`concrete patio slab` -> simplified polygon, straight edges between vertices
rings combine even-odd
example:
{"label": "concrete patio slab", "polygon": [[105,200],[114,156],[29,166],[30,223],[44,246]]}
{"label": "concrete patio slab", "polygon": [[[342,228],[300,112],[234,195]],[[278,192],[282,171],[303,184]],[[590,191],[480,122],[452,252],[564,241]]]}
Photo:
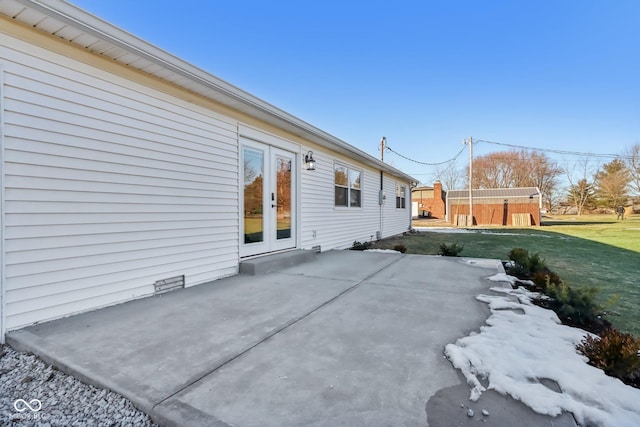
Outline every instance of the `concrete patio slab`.
{"label": "concrete patio slab", "polygon": [[297,276],[274,274],[269,277],[268,282],[237,276],[217,282],[127,303],[39,325],[9,334],[9,343],[38,340],[44,351],[55,348],[59,361],[90,378],[95,377],[112,389],[129,397],[145,411],[152,409],[155,404],[205,375],[326,302],[357,283],[353,281],[310,278],[301,281]]}
{"label": "concrete patio slab", "polygon": [[[458,324],[469,331],[487,316],[480,304],[460,318],[460,294],[435,293],[411,288],[400,288],[365,283],[333,303],[267,341],[257,348],[212,374],[175,398],[201,411],[210,413],[232,425],[245,426],[320,425],[324,426],[425,425],[425,402],[441,388],[459,383],[458,377],[442,354],[443,345],[457,338],[440,326],[444,324]],[[438,305],[438,310],[429,309]]]}
{"label": "concrete patio slab", "polygon": [[[448,425],[447,414],[438,408],[428,417],[427,406],[443,408],[433,396],[466,402],[468,397],[447,392],[462,384],[459,374],[443,356],[443,346],[479,328],[490,313],[486,305],[475,300],[476,295],[489,290],[488,277],[502,270],[499,261],[346,251],[334,251],[316,255],[313,261],[261,276],[238,276],[39,325],[8,333],[7,340],[14,348],[33,352],[62,370],[95,385],[107,387],[127,397],[162,425],[212,426],[361,425]],[[515,401],[506,399],[489,410],[498,413]],[[531,425],[551,426],[551,418],[544,417],[540,423]]]}

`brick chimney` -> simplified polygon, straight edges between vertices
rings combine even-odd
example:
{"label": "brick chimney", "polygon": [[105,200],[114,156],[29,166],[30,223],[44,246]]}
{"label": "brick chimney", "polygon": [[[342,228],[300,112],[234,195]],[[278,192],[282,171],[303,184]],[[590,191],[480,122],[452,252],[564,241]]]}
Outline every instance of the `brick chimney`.
{"label": "brick chimney", "polygon": [[440,181],[436,181],[433,186],[434,198],[436,200],[443,200],[442,187],[442,185]]}

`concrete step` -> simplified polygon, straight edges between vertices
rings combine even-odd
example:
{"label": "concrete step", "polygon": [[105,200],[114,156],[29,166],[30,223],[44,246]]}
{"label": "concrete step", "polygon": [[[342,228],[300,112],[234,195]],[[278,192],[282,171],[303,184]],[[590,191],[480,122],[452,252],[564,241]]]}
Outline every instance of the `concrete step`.
{"label": "concrete step", "polygon": [[239,268],[239,273],[246,275],[258,275],[273,272],[313,260],[317,252],[312,250],[292,250],[273,254],[269,254],[241,261]]}

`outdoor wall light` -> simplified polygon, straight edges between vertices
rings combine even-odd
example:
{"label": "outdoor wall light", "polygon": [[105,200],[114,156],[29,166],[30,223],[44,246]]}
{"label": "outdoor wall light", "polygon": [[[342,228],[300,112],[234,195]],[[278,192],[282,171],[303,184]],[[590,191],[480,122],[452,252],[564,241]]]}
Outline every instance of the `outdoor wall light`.
{"label": "outdoor wall light", "polygon": [[312,151],[308,151],[308,152],[305,156],[305,166],[306,170],[315,170],[315,161],[313,158],[313,153]]}

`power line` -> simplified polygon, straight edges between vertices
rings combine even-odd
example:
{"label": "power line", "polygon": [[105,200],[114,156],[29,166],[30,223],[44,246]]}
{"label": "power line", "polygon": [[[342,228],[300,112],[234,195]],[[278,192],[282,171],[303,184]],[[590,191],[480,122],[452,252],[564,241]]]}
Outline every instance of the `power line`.
{"label": "power line", "polygon": [[530,147],[519,145],[479,139],[480,140],[476,140],[477,143],[481,142],[496,145],[535,151],[544,152],[567,155],[573,155],[587,157],[605,158],[620,159],[628,159],[632,158],[627,156],[616,154],[603,154],[587,152],[580,152],[556,149],[540,148]]}
{"label": "power line", "polygon": [[[581,152],[566,150],[543,148],[530,147],[521,145],[479,139],[474,141],[476,144],[481,142],[496,145],[527,150],[565,155],[599,158],[614,159],[620,159],[625,160],[632,159],[632,157],[618,154],[593,153],[591,152]],[[453,162],[462,154],[466,147],[464,145],[456,155],[449,159],[441,162],[425,162],[413,159],[394,150],[388,145],[388,144],[383,147],[389,151],[402,158],[417,164],[428,166],[437,166]],[[421,175],[428,175],[426,174],[418,174]]]}
{"label": "power line", "polygon": [[463,146],[462,149],[453,157],[445,161],[433,163],[419,161],[408,157],[397,152],[387,145],[384,147],[389,151],[393,153],[406,160],[419,164],[429,166],[436,166],[452,162],[456,160],[464,150],[467,147]]}

